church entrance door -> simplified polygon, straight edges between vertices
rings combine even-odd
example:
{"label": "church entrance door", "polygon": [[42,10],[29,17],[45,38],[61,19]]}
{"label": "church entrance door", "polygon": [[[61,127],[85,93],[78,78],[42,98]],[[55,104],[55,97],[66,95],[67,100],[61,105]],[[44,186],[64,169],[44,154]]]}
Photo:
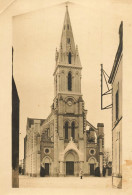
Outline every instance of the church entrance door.
{"label": "church entrance door", "polygon": [[45,163],[45,175],[49,175],[49,163]]}
{"label": "church entrance door", "polygon": [[90,175],[94,175],[94,164],[90,164]]}
{"label": "church entrance door", "polygon": [[66,175],[74,175],[74,162],[73,161],[70,161],[66,162]]}

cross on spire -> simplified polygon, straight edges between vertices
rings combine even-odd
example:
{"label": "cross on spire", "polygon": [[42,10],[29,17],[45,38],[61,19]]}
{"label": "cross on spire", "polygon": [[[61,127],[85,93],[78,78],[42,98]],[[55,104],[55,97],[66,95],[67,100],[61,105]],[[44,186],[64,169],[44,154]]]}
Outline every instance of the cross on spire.
{"label": "cross on spire", "polygon": [[66,3],[65,1],[66,7],[66,9],[68,9],[68,5],[69,1],[67,1]]}
{"label": "cross on spire", "polygon": [[71,24],[69,14],[68,7],[68,3],[69,3],[67,0],[66,5],[66,10],[64,22],[63,27],[62,33],[60,46],[62,45],[63,52],[69,52],[70,46],[72,51],[74,54],[75,52],[75,45],[73,35]]}

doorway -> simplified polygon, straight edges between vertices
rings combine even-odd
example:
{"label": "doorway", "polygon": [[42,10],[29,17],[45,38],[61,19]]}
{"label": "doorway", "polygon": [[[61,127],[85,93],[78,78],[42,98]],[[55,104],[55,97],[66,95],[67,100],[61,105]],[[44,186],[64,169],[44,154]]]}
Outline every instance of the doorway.
{"label": "doorway", "polygon": [[70,161],[66,162],[66,175],[74,175],[74,162],[73,161]]}
{"label": "doorway", "polygon": [[49,163],[45,163],[45,175],[48,176],[49,176]]}
{"label": "doorway", "polygon": [[94,175],[94,164],[90,164],[90,175]]}

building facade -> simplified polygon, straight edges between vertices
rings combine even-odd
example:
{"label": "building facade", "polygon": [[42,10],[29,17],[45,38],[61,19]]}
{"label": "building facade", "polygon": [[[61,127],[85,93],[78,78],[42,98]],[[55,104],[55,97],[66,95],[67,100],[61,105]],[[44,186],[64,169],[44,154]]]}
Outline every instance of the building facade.
{"label": "building facade", "polygon": [[87,112],[84,105],[84,102],[81,91],[81,72],[82,68],[79,55],[78,48],[75,44],[68,10],[67,6],[65,16],[59,50],[56,49],[56,60],[55,69],[53,74],[54,78],[54,96],[53,103],[51,107],[51,112],[48,117],[44,120],[40,119],[27,119],[27,133],[25,141],[25,173],[34,176],[42,176],[46,175],[55,176],[64,176],[71,175],[78,176],[81,169],[85,175],[95,175],[95,172],[99,172],[102,177],[103,170],[103,160],[104,138],[104,127],[103,123],[98,123],[96,129],[92,124],[86,120]]}
{"label": "building facade", "polygon": [[[13,73],[13,69],[12,71],[12,187],[14,188],[18,188],[19,186],[19,110],[20,102],[18,94],[17,89],[14,78]],[[12,49],[12,70],[13,68],[13,47]]]}
{"label": "building facade", "polygon": [[110,76],[108,83],[112,84],[112,119],[112,182],[113,186],[120,188],[122,187],[122,73],[123,53],[123,22],[121,22],[119,30],[119,44],[117,52],[115,58],[112,70]]}

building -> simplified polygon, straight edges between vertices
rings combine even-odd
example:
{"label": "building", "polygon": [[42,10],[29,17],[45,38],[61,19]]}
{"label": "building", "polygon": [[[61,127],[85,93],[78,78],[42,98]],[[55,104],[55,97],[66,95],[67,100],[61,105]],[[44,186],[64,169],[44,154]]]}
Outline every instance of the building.
{"label": "building", "polygon": [[20,160],[19,161],[19,174],[24,175],[24,159]]}
{"label": "building", "polygon": [[122,187],[122,73],[123,53],[123,22],[121,22],[119,30],[119,44],[117,52],[115,58],[111,73],[109,79],[108,83],[112,84],[112,127],[112,182],[113,186],[120,188]]}
{"label": "building", "polygon": [[[20,103],[18,94],[16,86],[13,75],[12,76],[12,187],[14,188],[18,188],[19,186],[19,103]],[[12,64],[13,62],[13,47],[12,49]]]}
{"label": "building", "polygon": [[41,167],[40,160],[40,136],[41,132],[40,129],[41,125],[44,120],[42,119],[32,119],[28,118],[27,121],[27,130],[26,135],[24,139],[24,173],[29,175],[32,176],[39,176],[40,174],[40,165]]}
{"label": "building", "polygon": [[26,150],[27,146],[26,148],[27,140],[27,134],[24,138],[24,160],[23,158],[24,166],[24,175],[25,173],[25,167],[26,155]]}
{"label": "building", "polygon": [[54,78],[54,96],[53,103],[51,107],[51,112],[46,120],[40,119],[34,119],[28,118],[27,123],[27,132],[25,144],[26,149],[25,150],[25,173],[32,176],[42,176],[46,175],[55,176],[62,176],[71,175],[78,176],[80,171],[83,170],[84,175],[95,175],[95,172],[99,171],[101,176],[103,172],[103,160],[104,138],[104,123],[98,123],[96,129],[92,124],[86,120],[87,112],[84,105],[84,102],[81,91],[81,72],[82,68],[79,55],[78,48],[75,44],[68,10],[67,6],[65,16],[59,50],[56,49],[56,60],[55,69],[53,74]]}

